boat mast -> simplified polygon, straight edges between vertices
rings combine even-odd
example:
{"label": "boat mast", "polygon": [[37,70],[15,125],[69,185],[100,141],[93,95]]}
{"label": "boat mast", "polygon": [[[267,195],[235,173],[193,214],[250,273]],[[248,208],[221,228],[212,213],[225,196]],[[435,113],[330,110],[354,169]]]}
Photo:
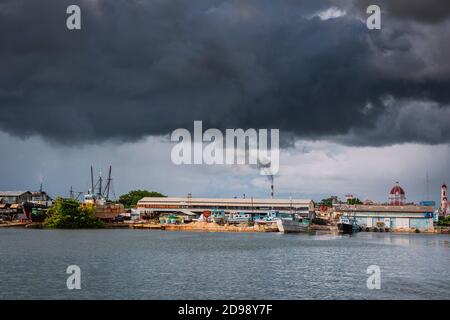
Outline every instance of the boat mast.
{"label": "boat mast", "polygon": [[103,195],[107,201],[109,200],[110,188],[112,179],[111,176],[112,170],[112,166],[110,166],[109,169],[108,177],[107,182]]}
{"label": "boat mast", "polygon": [[100,172],[99,179],[99,186],[98,193],[99,199],[102,195],[102,177]]}

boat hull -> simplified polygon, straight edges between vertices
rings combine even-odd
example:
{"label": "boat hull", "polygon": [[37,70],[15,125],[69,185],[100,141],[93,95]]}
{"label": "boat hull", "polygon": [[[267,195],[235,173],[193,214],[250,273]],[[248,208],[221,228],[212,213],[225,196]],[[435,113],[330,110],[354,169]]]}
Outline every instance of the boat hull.
{"label": "boat hull", "polygon": [[309,230],[309,225],[306,225],[299,221],[294,220],[280,219],[278,220],[277,221],[277,225],[280,232],[287,233],[295,233],[308,232]]}
{"label": "boat hull", "polygon": [[338,223],[338,227],[339,233],[346,234],[352,234],[356,232],[356,231],[353,225],[352,224],[342,223]]}

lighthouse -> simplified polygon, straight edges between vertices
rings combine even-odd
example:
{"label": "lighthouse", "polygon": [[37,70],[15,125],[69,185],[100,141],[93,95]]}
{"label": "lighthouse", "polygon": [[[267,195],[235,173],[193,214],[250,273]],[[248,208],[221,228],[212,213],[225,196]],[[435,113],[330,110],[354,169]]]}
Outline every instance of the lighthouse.
{"label": "lighthouse", "polygon": [[448,199],[448,189],[446,185],[447,184],[443,184],[441,188],[441,215],[446,216],[450,214],[450,205]]}

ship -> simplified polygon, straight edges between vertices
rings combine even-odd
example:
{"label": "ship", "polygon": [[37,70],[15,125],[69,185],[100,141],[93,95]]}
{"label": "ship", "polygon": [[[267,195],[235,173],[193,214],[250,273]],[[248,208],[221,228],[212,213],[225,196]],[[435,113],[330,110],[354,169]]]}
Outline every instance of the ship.
{"label": "ship", "polygon": [[31,201],[26,201],[21,204],[22,209],[25,216],[33,222],[41,222],[45,221],[47,210],[52,206],[53,200],[43,189],[42,181],[40,185],[39,191],[32,192]]}
{"label": "ship", "polygon": [[[109,166],[109,171],[107,181],[105,186],[103,186],[103,179],[101,173],[96,183],[94,184],[93,168],[92,165],[90,169],[91,177],[91,187],[88,191],[88,194],[84,195],[84,205],[93,206],[95,209],[95,217],[103,221],[108,222],[118,222],[124,219],[125,209],[122,204],[111,201],[110,197],[110,193],[112,193],[115,199],[115,194],[112,183],[112,166]],[[71,196],[73,196],[73,193],[71,189]]]}
{"label": "ship", "polygon": [[344,234],[352,234],[359,231],[359,227],[355,218],[354,217],[342,216],[337,224],[339,233]]}
{"label": "ship", "polygon": [[310,220],[305,218],[299,217],[298,215],[294,214],[287,214],[289,215],[282,216],[278,219],[276,220],[279,231],[285,233],[294,233],[309,232],[310,228]]}

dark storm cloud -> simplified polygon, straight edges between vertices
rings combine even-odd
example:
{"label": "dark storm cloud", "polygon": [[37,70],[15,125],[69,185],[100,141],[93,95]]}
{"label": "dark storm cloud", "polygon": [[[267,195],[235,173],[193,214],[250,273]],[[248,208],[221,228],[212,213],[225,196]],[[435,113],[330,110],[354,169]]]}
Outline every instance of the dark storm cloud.
{"label": "dark storm cloud", "polygon": [[419,21],[423,23],[437,23],[447,19],[450,15],[450,1],[446,0],[368,0],[355,0],[356,5],[365,12],[368,5],[375,4],[379,5],[384,13],[397,18]]}
{"label": "dark storm cloud", "polygon": [[[369,31],[363,23],[351,14],[340,18],[323,21],[315,15],[318,11],[328,9],[333,1],[225,1],[221,0],[171,1],[103,1],[99,0],[71,1],[11,1],[0,1],[0,129],[19,136],[39,135],[60,143],[92,143],[108,140],[136,140],[148,135],[166,134],[179,127],[191,128],[194,120],[204,120],[205,126],[223,128],[278,128],[289,137],[317,138],[360,133],[357,140],[343,139],[344,143],[371,144],[418,141],[414,127],[408,128],[391,141],[378,133],[379,121],[394,107],[386,105],[385,101],[429,101],[445,112],[450,103],[449,74],[430,69],[430,65],[420,54],[421,35],[404,25],[382,31]],[[82,31],[68,31],[65,26],[66,7],[70,4],[79,4],[82,9]],[[436,139],[421,138],[418,142],[431,143],[449,142],[449,135]],[[442,71],[450,63],[443,57]],[[434,42],[439,52],[439,39]],[[427,109],[416,109],[419,114]],[[449,118],[443,124],[450,125]]]}

